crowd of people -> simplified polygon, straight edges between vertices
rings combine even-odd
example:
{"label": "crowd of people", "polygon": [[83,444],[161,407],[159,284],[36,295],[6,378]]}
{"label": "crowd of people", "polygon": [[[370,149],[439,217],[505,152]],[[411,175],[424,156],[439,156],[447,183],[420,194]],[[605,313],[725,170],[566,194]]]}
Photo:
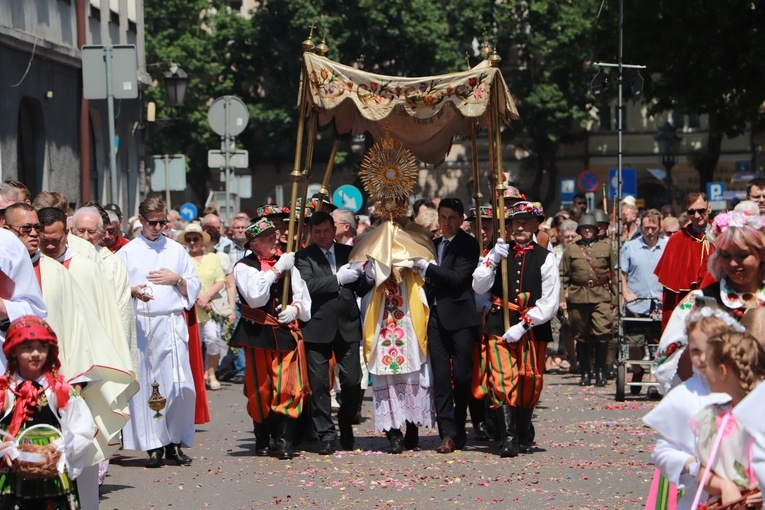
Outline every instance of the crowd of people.
{"label": "crowd of people", "polygon": [[[534,412],[548,372],[579,373],[578,385],[603,387],[616,375],[616,313],[661,322],[661,337],[630,336],[630,360],[653,360],[651,370],[639,363],[631,367],[632,394],[640,394],[642,380],[651,382],[647,397],[662,401],[644,419],[660,435],[653,456],[659,482],[652,489],[670,491],[681,509],[701,502],[720,508],[740,500],[746,508],[763,505],[758,483],[765,479],[765,432],[757,405],[765,370],[765,270],[765,180],[756,179],[747,186],[748,200],[713,217],[707,196],[699,192],[688,193],[680,216],[670,207],[641,211],[631,196],[621,203],[621,217],[588,207],[584,195],[551,216],[511,185],[504,192],[506,230],[501,233],[492,204],[466,210],[459,198],[420,199],[411,204],[376,195],[365,218],[318,197],[291,207],[269,204],[223,222],[213,206],[188,223],[155,195],[140,203],[138,216],[125,222],[117,204],[86,203],[74,211],[60,192],[43,192],[35,198],[16,180],[0,185],[0,333],[3,341],[0,386],[2,446],[11,467],[0,483],[0,504],[30,500],[95,509],[110,457],[120,448],[147,452],[147,468],[191,464],[195,425],[210,420],[206,392],[221,390],[221,382],[242,384],[256,440],[254,455],[292,459],[301,441],[318,440],[320,456],[357,448],[352,426],[360,421],[364,392],[371,387],[374,430],[386,436],[390,455],[419,448],[419,427],[438,427],[440,454],[449,454],[466,446],[468,415],[477,441],[495,441],[501,458],[535,452]],[[53,444],[56,436],[32,425],[53,425],[64,439],[67,469],[48,480],[45,491],[21,475],[17,437],[28,432],[37,445]]]}

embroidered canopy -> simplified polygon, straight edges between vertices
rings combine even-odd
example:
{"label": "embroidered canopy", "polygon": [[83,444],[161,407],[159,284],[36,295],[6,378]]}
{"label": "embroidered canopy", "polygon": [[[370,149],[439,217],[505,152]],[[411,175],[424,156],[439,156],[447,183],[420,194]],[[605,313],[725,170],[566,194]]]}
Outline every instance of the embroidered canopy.
{"label": "embroidered canopy", "polygon": [[[387,130],[423,162],[435,164],[441,162],[450,149],[454,136],[467,137],[471,135],[471,124],[477,121],[479,128],[488,128],[492,97],[498,97],[497,111],[505,125],[520,118],[514,101],[498,68],[492,68],[487,60],[467,71],[435,76],[410,78],[379,75],[343,65],[311,52],[303,53],[308,83],[307,97],[310,105],[318,115],[319,125],[326,125],[334,120],[337,133],[359,135],[369,131],[376,140],[382,138]],[[498,96],[492,94],[492,87],[498,87]]]}

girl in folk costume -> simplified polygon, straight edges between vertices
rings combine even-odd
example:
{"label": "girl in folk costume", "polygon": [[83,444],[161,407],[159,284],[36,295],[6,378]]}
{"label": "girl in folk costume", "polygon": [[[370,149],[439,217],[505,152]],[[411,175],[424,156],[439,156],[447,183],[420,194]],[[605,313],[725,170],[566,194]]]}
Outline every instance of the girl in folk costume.
{"label": "girl in folk costume", "polygon": [[46,424],[61,430],[61,435],[48,429],[36,429],[24,434],[22,442],[44,447],[46,458],[60,452],[57,475],[45,480],[26,479],[14,470],[4,466],[15,466],[11,461],[19,456],[18,450],[7,442],[2,445],[6,454],[0,476],[0,508],[34,508],[67,509],[80,508],[74,480],[87,465],[88,453],[96,433],[94,420],[86,404],[59,373],[58,346],[56,335],[44,320],[34,316],[24,316],[12,321],[2,348],[8,360],[8,371],[0,380],[0,404],[2,408],[0,427],[9,438],[18,437],[33,425]]}
{"label": "girl in folk costume", "polygon": [[765,237],[761,230],[765,224],[762,216],[733,211],[719,214],[715,217],[712,227],[715,249],[709,260],[708,269],[717,281],[707,287],[690,292],[673,311],[661,338],[653,372],[664,393],[691,376],[691,365],[685,352],[687,343],[685,324],[697,296],[705,296],[714,299],[718,306],[740,320],[747,309],[762,306],[765,302]]}
{"label": "girl in folk costume", "polygon": [[[552,331],[549,322],[558,309],[560,289],[558,267],[554,254],[532,240],[545,216],[541,204],[522,201],[516,203],[509,208],[513,241],[509,245],[500,238],[473,274],[473,288],[477,295],[491,292],[492,306],[485,320],[482,338],[488,345],[491,389],[490,387],[491,408],[498,409],[499,426],[503,439],[499,450],[502,457],[514,457],[521,453],[532,453],[530,428],[533,411],[541,395],[547,343],[552,340]],[[502,309],[506,306],[510,311],[510,328],[505,331]],[[508,275],[504,275],[497,268],[502,258],[507,258]],[[509,290],[507,304],[502,299],[503,279],[507,279]]]}
{"label": "girl in folk costume", "polygon": [[[708,405],[729,401],[729,397],[722,393],[715,393],[711,390],[703,374],[706,367],[706,350],[708,338],[727,331],[743,331],[743,327],[730,315],[716,306],[712,299],[699,297],[687,320],[688,352],[694,375],[670,391],[654,409],[643,418],[644,423],[658,432],[655,449],[652,454],[652,460],[657,469],[649,498],[654,503],[645,507],[652,510],[666,507],[658,503],[671,499],[676,501],[678,510],[690,510],[698,485],[699,463],[695,456],[695,437],[688,425],[689,420]],[[678,500],[678,490],[684,491]]]}
{"label": "girl in folk costume", "polygon": [[[308,321],[311,317],[311,299],[305,284],[294,264],[294,252],[277,256],[278,240],[275,225],[266,218],[260,218],[247,229],[248,248],[253,251],[237,263],[234,269],[234,277],[240,297],[242,316],[232,338],[231,345],[245,348],[246,367],[244,386],[248,400],[247,409],[255,424],[256,444],[256,456],[269,456],[269,421],[275,421],[277,433],[277,457],[284,460],[292,458],[294,454],[292,441],[296,419],[303,410],[303,398],[311,392],[308,386],[303,342],[297,320]],[[284,284],[283,273],[288,271],[290,278],[289,304],[281,303]]]}
{"label": "girl in folk costume", "polygon": [[706,363],[704,374],[712,391],[724,393],[730,396],[729,402],[708,405],[700,411],[688,422],[697,437],[696,455],[701,465],[701,471],[710,470],[702,480],[706,481],[704,488],[710,496],[707,501],[707,509],[717,508],[741,501],[741,508],[762,508],[762,497],[757,480],[751,468],[752,438],[730,413],[765,377],[765,348],[749,333],[729,331],[709,338],[705,349]]}
{"label": "girl in folk costume", "polygon": [[[375,212],[382,218],[356,238],[349,260],[352,268],[363,269],[367,279],[374,282],[374,288],[362,297],[361,310],[363,318],[363,352],[373,384],[374,422],[376,432],[385,432],[390,444],[388,452],[394,454],[418,447],[418,426],[434,427],[435,409],[431,368],[427,356],[427,328],[429,313],[423,278],[412,269],[416,259],[435,260],[436,256],[431,231],[405,218],[408,212],[406,200],[416,180],[417,167],[411,152],[387,135],[376,143],[366,156],[360,174],[363,183],[375,202],[380,201],[380,210]],[[401,430],[406,426],[406,439]]]}

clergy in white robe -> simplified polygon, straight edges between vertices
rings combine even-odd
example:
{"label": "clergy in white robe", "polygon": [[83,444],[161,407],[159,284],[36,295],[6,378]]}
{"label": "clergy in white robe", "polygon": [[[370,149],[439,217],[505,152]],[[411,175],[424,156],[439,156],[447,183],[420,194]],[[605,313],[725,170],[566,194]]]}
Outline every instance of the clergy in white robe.
{"label": "clergy in white robe", "polygon": [[[0,284],[0,347],[4,341],[7,324],[19,317],[26,315],[35,315],[45,319],[47,312],[40,291],[35,279],[33,268],[26,249],[12,231],[0,229]],[[0,369],[4,374],[6,370],[6,359],[0,350]]]}
{"label": "clergy in white robe", "polygon": [[[180,446],[192,446],[194,431],[195,389],[189,360],[188,331],[183,311],[193,306],[201,286],[190,258],[183,247],[178,243],[160,234],[166,223],[165,205],[161,200],[151,197],[142,203],[139,209],[143,231],[116,254],[127,266],[135,308],[139,355],[138,367],[141,390],[131,401],[131,420],[123,433],[124,448],[149,452],[148,467],[160,467],[163,449],[180,464],[187,464],[192,461],[180,451]],[[155,418],[147,403],[152,391],[151,383],[159,382],[159,392],[168,400],[162,412],[162,418]]]}

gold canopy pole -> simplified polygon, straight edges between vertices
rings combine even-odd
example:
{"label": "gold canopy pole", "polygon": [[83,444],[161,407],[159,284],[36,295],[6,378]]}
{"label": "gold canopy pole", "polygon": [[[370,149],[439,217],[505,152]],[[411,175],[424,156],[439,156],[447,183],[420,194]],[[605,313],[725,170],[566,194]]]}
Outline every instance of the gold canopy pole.
{"label": "gold canopy pole", "polygon": [[[497,207],[494,212],[495,216],[499,215],[499,235],[505,236],[504,191],[507,189],[504,182],[502,170],[502,145],[501,140],[499,106],[500,96],[499,92],[500,74],[498,69],[501,58],[497,53],[495,40],[493,52],[489,59],[491,67],[497,69],[491,88],[491,107],[494,139],[489,142],[494,144],[495,170],[496,176]],[[500,263],[502,278],[503,319],[505,330],[510,328],[509,310],[507,306],[509,291],[507,265],[507,260],[503,258]]]}
{"label": "gold canopy pole", "polygon": [[[471,124],[471,152],[474,188],[474,192],[473,196],[475,205],[476,215],[476,228],[475,237],[478,239],[482,255],[484,248],[483,241],[481,212],[480,211],[482,195],[480,191],[479,171],[478,166],[477,135],[477,119],[470,118]],[[470,70],[469,56],[466,52],[467,69]]]}
{"label": "gold canopy pole", "polygon": [[328,194],[328,185],[333,169],[340,142],[340,137],[336,136],[322,182],[321,187],[318,193],[320,203]]}
{"label": "gold canopy pole", "polygon": [[[298,108],[299,112],[298,128],[294,161],[293,166],[293,170],[290,175],[292,179],[291,200],[289,205],[290,209],[290,219],[288,229],[287,247],[286,248],[287,253],[294,251],[295,217],[295,206],[297,201],[298,187],[299,180],[302,176],[300,169],[304,131],[305,116],[307,107],[307,92],[308,88],[305,64],[301,65],[301,76]],[[283,307],[289,298],[290,278],[290,274],[288,271],[284,276],[284,286],[282,298]],[[312,23],[308,37],[302,44],[304,52],[309,52],[313,50],[315,46],[312,41],[312,35],[315,27]]]}
{"label": "gold canopy pole", "polygon": [[305,156],[305,165],[302,173],[303,181],[303,190],[301,210],[298,222],[296,226],[297,232],[297,241],[298,245],[296,249],[299,249],[303,233],[303,225],[307,208],[307,197],[309,182],[311,175],[311,170],[314,144],[317,128],[318,116],[318,112],[312,112],[308,143]]}

